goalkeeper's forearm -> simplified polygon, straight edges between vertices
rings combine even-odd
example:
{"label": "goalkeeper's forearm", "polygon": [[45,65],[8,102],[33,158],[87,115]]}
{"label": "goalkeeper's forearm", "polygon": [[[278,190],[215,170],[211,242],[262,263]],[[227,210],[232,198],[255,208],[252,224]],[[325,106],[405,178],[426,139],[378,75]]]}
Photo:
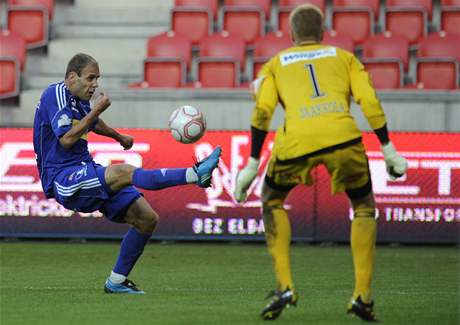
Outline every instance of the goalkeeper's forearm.
{"label": "goalkeeper's forearm", "polygon": [[255,159],[259,160],[260,155],[262,147],[263,147],[264,141],[268,132],[263,130],[258,129],[253,126],[251,126],[251,157]]}
{"label": "goalkeeper's forearm", "polygon": [[387,125],[385,122],[384,126],[378,129],[375,129],[374,132],[377,136],[381,144],[381,145],[385,145],[389,143],[390,142],[389,135],[387,127]]}

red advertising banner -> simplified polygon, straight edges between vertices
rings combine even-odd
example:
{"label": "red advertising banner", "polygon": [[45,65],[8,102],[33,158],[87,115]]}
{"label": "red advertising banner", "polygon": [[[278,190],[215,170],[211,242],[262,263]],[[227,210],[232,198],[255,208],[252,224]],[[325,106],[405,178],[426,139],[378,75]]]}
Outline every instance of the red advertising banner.
{"label": "red advertising banner", "polygon": [[[202,189],[194,185],[179,186],[158,191],[143,191],[147,199],[160,216],[160,224],[153,238],[172,239],[218,239],[259,240],[263,238],[264,227],[260,211],[260,197],[263,175],[269,156],[274,134],[270,133],[262,153],[259,175],[249,190],[248,202],[241,206],[233,200],[232,194],[238,169],[245,165],[250,149],[250,133],[243,131],[209,131],[198,143],[185,145],[175,141],[167,131],[130,129],[122,131],[135,137],[135,146],[127,152],[110,139],[92,134],[89,138],[89,148],[96,161],[104,165],[117,162],[124,162],[144,168],[188,167],[209,154],[216,145],[221,145],[223,150],[220,166],[213,174],[213,187]],[[406,176],[395,181],[388,180],[385,170],[385,166],[378,142],[374,135],[365,133],[363,138],[367,149],[378,210],[379,233],[378,238],[379,242],[424,243],[458,243],[460,230],[460,133],[393,133],[392,139],[401,154],[408,159],[409,169]],[[17,237],[52,237],[117,238],[123,235],[128,226],[109,222],[98,212],[86,214],[66,210],[53,200],[48,200],[44,197],[35,164],[31,129],[0,129],[0,236]],[[348,241],[350,221],[352,217],[346,195],[342,194],[331,196],[329,178],[325,170],[321,167],[314,171],[315,185],[311,187],[297,186],[289,196],[286,204],[292,225],[293,239],[305,241]]]}

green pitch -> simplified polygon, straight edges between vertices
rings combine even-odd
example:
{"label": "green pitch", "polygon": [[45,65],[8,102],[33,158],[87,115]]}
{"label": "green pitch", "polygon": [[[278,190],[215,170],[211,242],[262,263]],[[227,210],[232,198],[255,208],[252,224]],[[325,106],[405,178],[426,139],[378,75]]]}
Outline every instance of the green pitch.
{"label": "green pitch", "polygon": [[[148,293],[144,296],[108,295],[103,293],[103,283],[117,257],[118,243],[96,243],[76,244],[57,242],[0,243],[0,324],[47,324],[77,325],[92,324],[214,324],[264,324],[257,316],[264,304],[264,297],[269,290],[274,288],[274,278],[265,246],[261,244],[168,244],[152,243],[147,246],[144,254],[130,277]],[[459,325],[459,250],[454,247],[378,247],[374,287],[377,315],[384,324],[452,324]],[[282,324],[365,324],[359,320],[350,318],[345,314],[345,306],[352,289],[352,272],[350,252],[347,246],[326,247],[302,245],[294,245],[292,252],[294,278],[300,295],[298,307],[286,310],[276,322]]]}

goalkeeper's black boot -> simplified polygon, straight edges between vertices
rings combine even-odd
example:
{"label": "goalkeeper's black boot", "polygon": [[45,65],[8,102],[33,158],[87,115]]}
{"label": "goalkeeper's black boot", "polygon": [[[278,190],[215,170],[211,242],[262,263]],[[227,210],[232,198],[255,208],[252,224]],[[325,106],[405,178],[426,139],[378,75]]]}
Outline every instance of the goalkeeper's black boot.
{"label": "goalkeeper's black boot", "polygon": [[279,317],[284,308],[288,308],[291,306],[296,306],[297,302],[297,293],[292,289],[288,288],[282,292],[278,290],[273,291],[268,294],[267,299],[270,299],[270,301],[262,311],[260,315],[263,320],[274,320]]}
{"label": "goalkeeper's black boot", "polygon": [[347,313],[353,315],[355,315],[361,318],[362,320],[370,322],[378,322],[373,310],[374,302],[372,301],[369,303],[364,303],[359,295],[357,299],[351,299],[350,303],[348,304]]}

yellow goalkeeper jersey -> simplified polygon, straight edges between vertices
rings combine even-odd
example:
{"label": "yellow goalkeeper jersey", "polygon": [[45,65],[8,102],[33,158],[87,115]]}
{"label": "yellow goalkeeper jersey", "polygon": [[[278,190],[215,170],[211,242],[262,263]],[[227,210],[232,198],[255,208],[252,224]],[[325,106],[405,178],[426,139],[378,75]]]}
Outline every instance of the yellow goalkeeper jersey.
{"label": "yellow goalkeeper jersey", "polygon": [[273,150],[273,155],[280,160],[287,160],[295,158],[359,138],[361,134],[350,112],[350,95],[359,104],[371,127],[377,129],[384,126],[386,122],[383,111],[368,74],[357,58],[351,53],[336,47],[318,44],[295,46],[282,51],[272,58],[262,68],[256,80],[252,84],[256,102],[251,121],[251,125],[258,129],[269,131],[271,119],[278,102],[283,106],[285,115],[284,124],[277,129]]}

